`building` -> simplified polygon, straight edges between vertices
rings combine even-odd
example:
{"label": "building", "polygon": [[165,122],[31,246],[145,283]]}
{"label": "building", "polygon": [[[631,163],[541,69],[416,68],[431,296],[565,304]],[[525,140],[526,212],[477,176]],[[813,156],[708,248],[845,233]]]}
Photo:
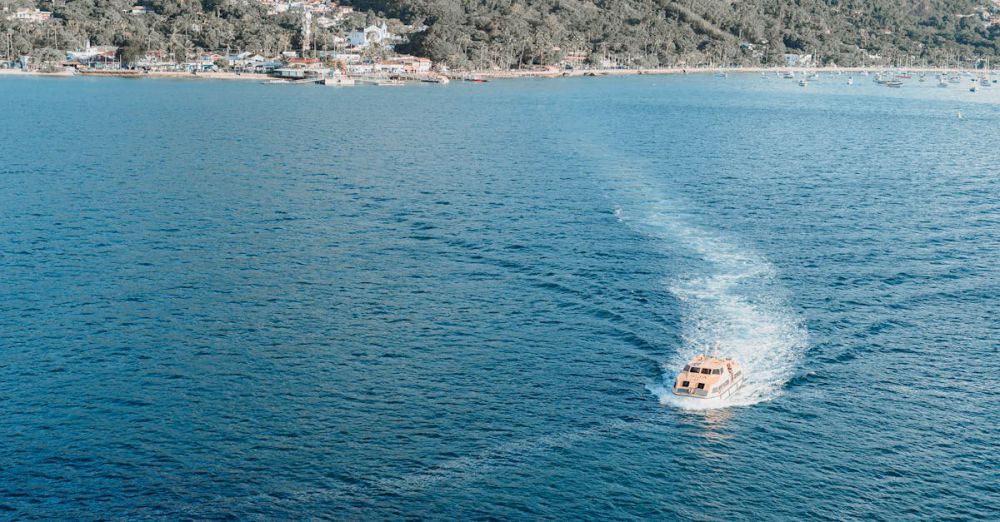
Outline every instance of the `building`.
{"label": "building", "polygon": [[384,21],[382,24],[369,26],[361,30],[353,31],[349,35],[348,40],[351,46],[359,48],[367,47],[374,44],[379,45],[387,45],[392,43],[397,37],[388,31]]}
{"label": "building", "polygon": [[291,58],[287,60],[287,66],[290,68],[300,68],[313,67],[317,66],[321,61],[317,58]]}
{"label": "building", "polygon": [[398,73],[407,73],[411,74],[426,73],[430,71],[432,67],[432,60],[425,58],[406,55],[395,56],[380,63],[381,69],[389,72]]}
{"label": "building", "polygon": [[12,14],[7,17],[8,20],[14,20],[32,23],[40,23],[48,21],[51,17],[51,12],[42,11],[38,9],[24,8],[18,9]]}
{"label": "building", "polygon": [[67,52],[67,60],[83,63],[104,63],[115,60],[119,49],[115,46],[90,46],[89,42],[85,49],[80,51],[71,51]]}
{"label": "building", "polygon": [[786,66],[793,67],[807,67],[812,65],[812,54],[783,54]]}
{"label": "building", "polygon": [[369,63],[356,63],[354,64],[347,64],[347,70],[348,74],[353,75],[360,75],[371,74],[375,72],[376,68],[375,64]]}

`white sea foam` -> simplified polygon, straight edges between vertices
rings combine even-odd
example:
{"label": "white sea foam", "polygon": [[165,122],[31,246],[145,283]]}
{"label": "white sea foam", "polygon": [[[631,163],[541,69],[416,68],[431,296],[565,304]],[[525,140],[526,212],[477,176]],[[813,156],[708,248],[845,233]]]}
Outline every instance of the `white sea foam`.
{"label": "white sea foam", "polygon": [[[659,381],[647,387],[663,404],[688,409],[711,409],[723,407],[751,405],[774,398],[793,374],[807,343],[807,334],[801,320],[787,302],[787,294],[777,280],[775,267],[762,256],[735,238],[694,225],[669,202],[664,200],[647,201],[647,208],[633,217],[620,207],[615,209],[616,217],[648,236],[663,240],[665,248],[687,250],[696,260],[695,267],[664,283],[681,304],[683,343],[674,356],[663,364],[664,372]],[[724,400],[683,398],[673,395],[671,388],[678,369],[696,355],[714,351],[720,356],[734,358],[744,366],[747,377],[745,385],[731,398]]]}

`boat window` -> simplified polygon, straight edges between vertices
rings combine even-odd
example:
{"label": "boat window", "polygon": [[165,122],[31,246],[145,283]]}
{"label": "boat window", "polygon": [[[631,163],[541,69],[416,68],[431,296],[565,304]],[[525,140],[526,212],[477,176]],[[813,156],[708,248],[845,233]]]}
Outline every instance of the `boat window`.
{"label": "boat window", "polygon": [[720,375],[722,374],[722,370],[720,369],[713,369],[712,372],[713,375]]}
{"label": "boat window", "polygon": [[711,374],[711,369],[707,368],[702,368],[701,371],[702,374]]}
{"label": "boat window", "polygon": [[705,383],[701,382],[703,383],[698,383],[697,386],[698,389],[704,389],[705,387]]}
{"label": "boat window", "polygon": [[690,383],[690,381],[683,381],[682,383],[682,387],[689,387]]}
{"label": "boat window", "polygon": [[686,372],[690,371],[691,367],[687,365],[686,364],[683,370],[685,372]]}

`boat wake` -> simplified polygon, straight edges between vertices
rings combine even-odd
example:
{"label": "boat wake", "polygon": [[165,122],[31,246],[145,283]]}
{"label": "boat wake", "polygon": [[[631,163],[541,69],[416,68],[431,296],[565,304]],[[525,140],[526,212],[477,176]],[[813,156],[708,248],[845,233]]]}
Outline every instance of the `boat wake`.
{"label": "boat wake", "polygon": [[[807,345],[807,333],[801,320],[787,303],[786,293],[778,282],[774,266],[750,248],[721,234],[689,224],[668,201],[652,201],[646,211],[634,217],[616,208],[618,219],[643,234],[663,241],[664,246],[687,251],[691,258],[690,269],[664,283],[681,304],[683,344],[672,358],[664,363],[660,380],[646,386],[663,404],[685,409],[709,409],[756,404],[776,397],[791,377]],[[742,388],[728,399],[701,399],[675,396],[671,390],[677,371],[695,355],[714,353],[720,357],[737,359],[745,369],[746,381]]]}

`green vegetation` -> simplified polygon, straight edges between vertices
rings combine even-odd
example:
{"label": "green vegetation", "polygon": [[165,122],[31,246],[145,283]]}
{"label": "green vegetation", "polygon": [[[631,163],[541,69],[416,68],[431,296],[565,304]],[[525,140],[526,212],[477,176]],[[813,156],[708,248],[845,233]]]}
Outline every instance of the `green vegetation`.
{"label": "green vegetation", "polygon": [[[254,1],[228,0],[148,0],[138,3],[131,0],[44,0],[38,1],[0,0],[0,9],[6,7],[9,14],[21,7],[36,7],[52,13],[52,20],[43,24],[0,18],[0,56],[15,57],[44,48],[68,50],[82,49],[88,41],[95,46],[111,45],[120,47],[125,61],[153,50],[163,50],[178,61],[191,59],[203,51],[224,52],[246,50],[272,56],[283,51],[302,48],[302,14],[293,11],[269,16],[266,7]],[[332,48],[337,31],[327,31],[317,27],[313,29],[312,46],[319,49]],[[144,14],[133,14],[129,12],[135,5],[147,6],[152,11]],[[364,15],[360,15],[359,24],[364,22]]]}
{"label": "green vegetation", "polygon": [[986,27],[974,0],[745,0],[457,0],[355,0],[354,5],[430,26],[428,30],[413,37],[409,50],[439,61],[478,67],[509,67],[551,63],[569,51],[590,53],[592,62],[602,61],[631,66],[649,66],[704,63],[753,65],[780,61],[782,53],[811,54],[823,63],[835,63],[843,66],[873,63],[866,55],[879,55],[886,61],[943,64],[954,64],[956,58],[995,57],[1000,51],[1000,26]]}
{"label": "green vegetation", "polygon": [[[558,63],[568,58],[592,64],[647,67],[712,63],[718,65],[783,64],[782,53],[811,54],[821,63],[845,66],[884,63],[954,65],[959,58],[969,67],[974,59],[1000,57],[1000,24],[989,25],[983,18],[983,5],[971,0],[483,0],[345,0],[358,11],[339,25],[326,29],[313,26],[311,48],[332,50],[347,31],[378,19],[388,19],[395,32],[406,33],[405,24],[417,28],[398,49],[462,68],[511,68]],[[0,54],[9,60],[26,53],[51,59],[61,50],[80,49],[86,44],[118,46],[122,60],[128,63],[150,50],[163,50],[179,62],[205,51],[249,51],[268,56],[303,47],[301,11],[268,15],[267,8],[252,0],[97,0],[0,0]],[[52,12],[52,19],[42,23],[8,19],[8,15],[23,6]],[[148,6],[150,13],[129,13],[134,5]],[[1000,17],[1000,10],[994,4],[993,15]]]}

